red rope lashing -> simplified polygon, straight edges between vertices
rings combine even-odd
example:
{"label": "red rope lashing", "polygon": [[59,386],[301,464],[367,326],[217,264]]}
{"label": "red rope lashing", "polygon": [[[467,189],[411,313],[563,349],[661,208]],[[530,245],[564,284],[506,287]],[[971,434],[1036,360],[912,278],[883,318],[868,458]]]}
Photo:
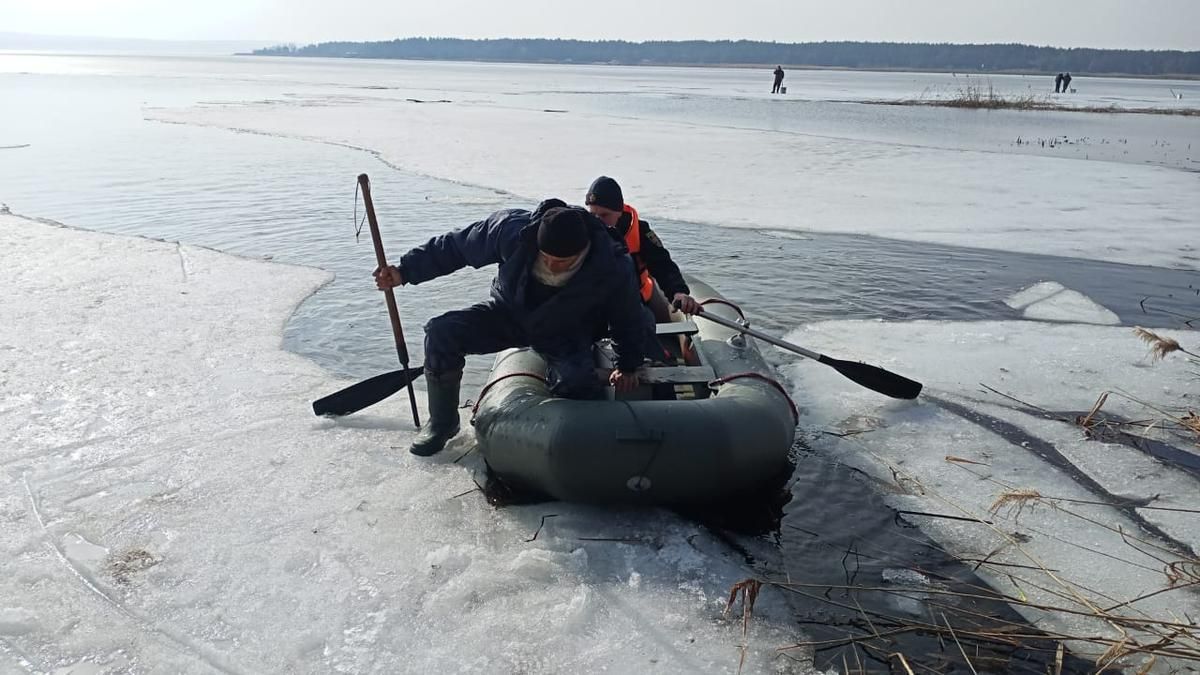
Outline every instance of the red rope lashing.
{"label": "red rope lashing", "polygon": [[711,298],[698,303],[702,306],[710,304],[721,304],[733,308],[737,313],[741,319],[745,320],[745,315],[739,306],[726,300],[717,298]]}
{"label": "red rope lashing", "polygon": [[777,381],[760,373],[754,372],[744,372],[729,375],[719,378],[708,383],[710,387],[727,383],[737,379],[741,379],[746,378],[759,380],[767,383],[771,385],[783,395],[789,406],[797,425],[799,422],[799,417],[798,408],[783,386]]}
{"label": "red rope lashing", "polygon": [[548,385],[547,379],[542,375],[530,372],[516,372],[503,375],[485,384],[482,388],[472,409],[472,416],[476,414],[481,403],[488,391],[496,384],[506,379],[514,377],[530,377],[540,381]]}

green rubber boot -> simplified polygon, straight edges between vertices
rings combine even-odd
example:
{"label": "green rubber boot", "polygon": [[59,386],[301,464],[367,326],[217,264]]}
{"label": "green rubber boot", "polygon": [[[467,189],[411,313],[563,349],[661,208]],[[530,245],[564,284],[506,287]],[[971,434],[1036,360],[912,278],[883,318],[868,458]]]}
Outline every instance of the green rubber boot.
{"label": "green rubber boot", "polygon": [[433,455],[444,449],[446,443],[458,433],[460,429],[458,405],[462,371],[457,371],[440,375],[426,374],[429,413],[429,417],[410,447],[410,452],[415,455],[424,457]]}

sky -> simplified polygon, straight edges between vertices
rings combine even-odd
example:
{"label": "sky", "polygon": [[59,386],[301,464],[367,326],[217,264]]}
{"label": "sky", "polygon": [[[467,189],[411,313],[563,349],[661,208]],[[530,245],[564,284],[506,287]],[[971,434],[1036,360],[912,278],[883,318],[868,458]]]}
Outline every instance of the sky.
{"label": "sky", "polygon": [[1200,0],[855,0],[421,0],[69,0],[0,0],[0,32],[176,40],[261,40],[266,43],[393,39],[397,37],[434,36],[477,38],[500,37],[546,37],[631,40],[746,39],[797,42],[833,40],[952,42],[1007,42],[1074,47],[1200,50]]}

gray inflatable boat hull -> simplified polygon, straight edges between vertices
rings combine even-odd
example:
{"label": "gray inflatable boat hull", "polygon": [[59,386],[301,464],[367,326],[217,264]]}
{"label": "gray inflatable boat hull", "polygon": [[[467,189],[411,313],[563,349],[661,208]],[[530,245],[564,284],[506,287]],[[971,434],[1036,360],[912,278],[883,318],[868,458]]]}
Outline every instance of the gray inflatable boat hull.
{"label": "gray inflatable boat hull", "polygon": [[[581,401],[551,397],[544,381],[546,363],[533,350],[509,350],[498,355],[486,389],[478,403],[473,421],[480,451],[494,473],[515,489],[539,492],[560,500],[590,503],[697,505],[742,496],[781,478],[786,470],[796,424],[795,413],[789,398],[773,384],[775,376],[750,338],[742,338],[733,330],[698,318],[693,344],[719,379],[749,373],[762,377],[741,376],[714,386],[711,397],[692,400]],[[711,287],[689,278],[694,297],[701,301],[721,298]],[[739,315],[731,306],[709,303],[704,310],[735,320]]]}

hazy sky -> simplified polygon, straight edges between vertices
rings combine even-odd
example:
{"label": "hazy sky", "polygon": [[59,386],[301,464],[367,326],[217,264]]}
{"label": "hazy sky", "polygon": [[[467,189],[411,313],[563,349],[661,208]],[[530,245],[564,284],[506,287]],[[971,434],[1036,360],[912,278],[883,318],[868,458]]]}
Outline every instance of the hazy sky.
{"label": "hazy sky", "polygon": [[332,40],[368,40],[415,36],[490,37],[557,37],[591,39],[752,39],[790,42],[841,40],[961,42],[1017,42],[1046,45],[1200,50],[1200,0],[473,0],[0,0],[0,31],[179,40],[255,40],[303,43]]}

